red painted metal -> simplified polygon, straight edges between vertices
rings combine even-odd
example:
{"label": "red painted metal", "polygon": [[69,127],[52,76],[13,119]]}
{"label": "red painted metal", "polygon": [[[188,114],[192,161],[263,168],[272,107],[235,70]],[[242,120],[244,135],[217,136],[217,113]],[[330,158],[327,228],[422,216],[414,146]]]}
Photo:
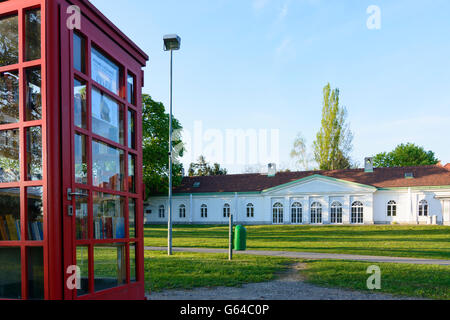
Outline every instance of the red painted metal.
{"label": "red painted metal", "polygon": [[[45,299],[59,300],[64,299],[144,299],[144,289],[143,197],[142,170],[137,169],[142,167],[142,121],[141,90],[136,90],[135,96],[136,105],[129,104],[126,95],[126,76],[129,72],[135,75],[142,75],[148,56],[123,34],[87,0],[13,0],[0,3],[0,16],[15,12],[19,18],[19,32],[21,40],[19,44],[19,63],[11,66],[0,67],[0,72],[14,70],[19,70],[20,82],[19,89],[22,95],[20,101],[19,124],[0,125],[0,130],[20,129],[21,179],[16,183],[0,183],[0,188],[21,188],[21,241],[0,242],[0,247],[17,247],[21,249],[22,269],[22,299],[28,298],[27,265],[27,247],[42,247],[44,252],[44,267]],[[90,107],[90,94],[92,87],[105,92],[124,106],[124,145],[112,142],[92,133],[91,108],[88,107],[88,124],[86,130],[75,128],[73,121],[73,81],[75,77],[85,82],[89,93],[87,103]],[[118,240],[93,240],[93,192],[102,192],[125,197],[125,218],[126,238]],[[125,191],[113,191],[93,186],[91,145],[93,139],[123,150],[125,165]],[[120,287],[100,292],[94,292],[94,272],[93,249],[96,244],[126,244],[126,283]],[[114,94],[91,80],[90,49],[93,43],[122,68],[121,90],[119,95]],[[26,191],[28,187],[43,187],[44,209],[44,241],[30,241],[26,239],[27,206]],[[79,6],[82,14],[81,33],[87,40],[86,75],[74,70],[72,61],[73,31],[66,28],[67,8],[70,4]],[[25,101],[24,69],[41,65],[42,120],[25,122]],[[66,288],[67,267],[76,264],[76,248],[80,245],[89,246],[89,284],[90,294],[77,298],[76,291]],[[41,59],[24,62],[24,12],[31,8],[41,8]],[[38,126],[42,128],[43,179],[39,181],[27,181],[26,170],[26,129]],[[81,241],[75,239],[75,218],[67,215],[69,205],[75,206],[75,200],[67,201],[67,188],[86,190],[89,194],[89,239]],[[80,185],[75,183],[73,139],[75,133],[86,135],[88,166],[88,185]],[[127,144],[128,109],[135,111],[135,120],[136,150],[131,149]],[[136,157],[136,194],[128,191],[128,153]],[[136,238],[130,240],[129,235],[128,207],[129,199],[136,199]],[[129,244],[136,244],[136,282],[130,282]],[[135,77],[135,88],[143,87],[143,77]]]}

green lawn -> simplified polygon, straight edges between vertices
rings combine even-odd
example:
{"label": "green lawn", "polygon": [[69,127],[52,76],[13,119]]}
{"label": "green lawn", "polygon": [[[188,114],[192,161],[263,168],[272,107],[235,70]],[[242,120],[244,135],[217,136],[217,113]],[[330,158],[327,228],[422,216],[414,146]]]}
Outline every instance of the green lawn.
{"label": "green lawn", "polygon": [[[337,253],[420,258],[441,259],[450,259],[450,227],[435,226],[299,226],[248,226],[248,249],[257,250],[278,250],[329,253]],[[180,226],[176,225],[174,229],[174,247],[228,248],[228,226]],[[167,246],[167,226],[145,226],[145,246]]]}
{"label": "green lawn", "polygon": [[146,291],[150,290],[154,292],[169,289],[190,289],[200,287],[237,286],[248,283],[255,283],[269,281],[275,279],[276,273],[286,269],[294,262],[290,259],[267,257],[245,256],[236,256],[232,262],[228,261],[227,256],[219,254],[177,253],[173,257],[168,257],[166,252],[145,252]]}
{"label": "green lawn", "polygon": [[[450,268],[445,266],[412,265],[398,264],[377,263],[381,270],[381,290],[374,291],[396,295],[435,299],[450,300]],[[368,292],[366,283],[369,276],[366,272],[368,267],[375,264],[371,263],[344,261],[335,261],[324,260],[320,261],[307,261],[308,268],[301,273],[306,276],[308,282],[325,287],[335,287],[351,289]]]}

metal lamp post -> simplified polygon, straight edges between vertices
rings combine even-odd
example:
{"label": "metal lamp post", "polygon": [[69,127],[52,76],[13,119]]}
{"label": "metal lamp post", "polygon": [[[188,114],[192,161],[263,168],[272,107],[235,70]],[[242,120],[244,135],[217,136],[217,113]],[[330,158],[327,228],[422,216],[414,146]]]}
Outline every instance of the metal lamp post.
{"label": "metal lamp post", "polygon": [[163,37],[164,43],[164,51],[170,51],[170,100],[169,123],[169,195],[168,218],[168,255],[171,256],[172,254],[172,171],[173,157],[172,134],[173,134],[172,121],[173,95],[172,97],[173,89],[173,50],[180,50],[181,38],[177,35],[173,34],[171,35],[167,35]]}

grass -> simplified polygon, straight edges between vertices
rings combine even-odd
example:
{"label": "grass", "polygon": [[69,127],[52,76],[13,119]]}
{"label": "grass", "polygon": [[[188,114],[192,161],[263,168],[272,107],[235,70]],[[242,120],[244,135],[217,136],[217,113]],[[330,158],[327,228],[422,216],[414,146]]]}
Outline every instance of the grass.
{"label": "grass", "polygon": [[[439,259],[450,259],[450,227],[437,226],[306,226],[247,226],[248,236],[248,250],[275,250],[327,253],[333,253],[420,258]],[[176,225],[174,229],[174,247],[223,248],[228,248],[228,227],[215,225],[195,226],[189,225]],[[145,246],[166,246],[167,226],[145,226]]]}
{"label": "grass", "polygon": [[288,265],[293,263],[292,260],[283,258],[244,256],[237,255],[232,262],[228,261],[226,255],[216,254],[178,253],[169,258],[165,252],[145,252],[146,291],[150,290],[154,292],[171,289],[191,289],[201,287],[217,287],[222,286],[233,287],[248,283],[255,283],[269,281],[275,279],[277,273],[288,268]]}
{"label": "grass", "polygon": [[[375,291],[396,295],[422,298],[450,300],[450,268],[445,266],[414,265],[403,264],[382,263],[377,265],[381,268],[381,290]],[[375,264],[362,262],[320,260],[322,261],[307,261],[308,268],[301,273],[307,277],[307,281],[313,284],[326,287],[336,287],[368,292],[367,285],[367,280],[370,275],[366,273],[368,267]]]}

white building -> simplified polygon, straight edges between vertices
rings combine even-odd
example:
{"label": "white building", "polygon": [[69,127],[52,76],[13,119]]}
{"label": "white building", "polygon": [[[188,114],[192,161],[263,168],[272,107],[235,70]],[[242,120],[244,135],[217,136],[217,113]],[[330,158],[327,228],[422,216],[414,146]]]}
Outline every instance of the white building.
{"label": "white building", "polygon": [[[444,167],[440,165],[421,167],[372,169],[369,162],[365,169],[334,171],[291,172],[272,175],[251,174],[184,178],[182,184],[174,190],[173,209],[173,222],[179,224],[226,224],[229,220],[229,214],[233,214],[235,222],[248,225],[267,224],[361,225],[366,224],[437,224],[450,225],[450,164]],[[168,196],[154,196],[149,199],[146,205],[146,223],[151,224],[168,223]]]}

